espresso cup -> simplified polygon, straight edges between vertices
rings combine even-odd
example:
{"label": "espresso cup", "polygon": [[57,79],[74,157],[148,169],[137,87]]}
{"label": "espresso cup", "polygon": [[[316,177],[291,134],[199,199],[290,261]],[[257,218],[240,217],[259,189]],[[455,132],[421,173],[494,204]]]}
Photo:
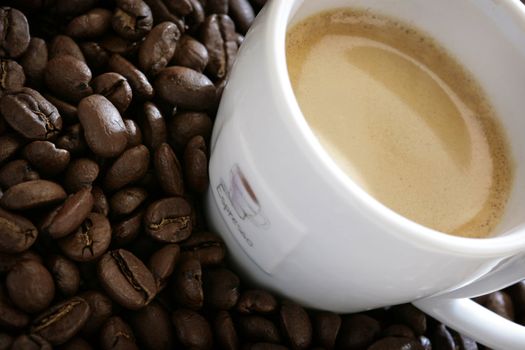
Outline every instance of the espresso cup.
{"label": "espresso cup", "polygon": [[[352,312],[409,302],[455,329],[490,347],[509,350],[525,348],[525,328],[504,319],[467,299],[498,290],[525,278],[525,123],[525,7],[517,0],[445,0],[439,1],[417,0],[271,0],[260,13],[243,43],[223,94],[211,142],[210,185],[206,200],[209,224],[222,235],[239,270],[255,283],[311,308],[342,312]],[[477,78],[498,114],[508,137],[515,165],[515,179],[505,214],[493,237],[480,239],[452,236],[420,225],[394,212],[375,199],[349,178],[322,147],[305,121],[294,95],[287,71],[285,51],[286,30],[296,22],[321,11],[345,7],[367,9],[400,20],[424,31],[444,46]]]}

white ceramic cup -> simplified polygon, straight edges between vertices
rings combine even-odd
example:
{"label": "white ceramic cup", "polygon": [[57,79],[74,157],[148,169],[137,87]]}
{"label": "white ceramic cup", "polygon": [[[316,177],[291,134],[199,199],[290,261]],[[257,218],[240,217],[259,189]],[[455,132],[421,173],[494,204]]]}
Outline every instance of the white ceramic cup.
{"label": "white ceramic cup", "polygon": [[[496,315],[465,298],[479,295],[499,289],[525,278],[525,10],[518,0],[270,0],[255,21],[240,50],[222,98],[211,142],[210,185],[206,201],[208,221],[224,238],[232,258],[242,272],[255,283],[310,307],[341,312],[353,312],[390,305],[409,302],[461,332],[491,347],[508,350],[525,348],[525,329]],[[348,178],[321,146],[303,118],[289,82],[285,58],[285,33],[291,24],[318,11],[348,6],[367,9],[399,19],[423,30],[442,44],[477,77],[498,113],[509,138],[516,165],[516,178],[506,212],[495,238],[475,239],[450,236],[422,226],[403,217],[385,207]]]}

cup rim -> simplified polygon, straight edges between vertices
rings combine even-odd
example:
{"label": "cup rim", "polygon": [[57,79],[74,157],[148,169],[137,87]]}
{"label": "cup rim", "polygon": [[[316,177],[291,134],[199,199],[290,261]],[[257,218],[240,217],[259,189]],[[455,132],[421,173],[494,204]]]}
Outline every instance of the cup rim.
{"label": "cup rim", "polygon": [[[463,256],[478,257],[504,257],[525,251],[525,230],[508,235],[482,238],[471,238],[455,236],[426,227],[411,220],[399,214],[387,207],[369,194],[345,174],[319,142],[305,120],[294,94],[289,78],[285,53],[285,38],[289,23],[293,17],[294,11],[303,4],[306,0],[289,0],[285,1],[273,0],[267,4],[269,22],[267,26],[270,64],[276,71],[275,77],[276,81],[277,95],[283,99],[283,104],[288,110],[286,115],[291,116],[284,121],[286,126],[295,131],[293,135],[299,142],[303,143],[308,150],[324,168],[329,170],[325,173],[335,185],[353,198],[358,205],[363,207],[370,219],[384,226],[389,233],[396,235],[400,238],[425,247],[445,253],[459,254]],[[523,23],[525,29],[525,6],[518,0],[503,0],[501,5],[512,19]],[[480,6],[476,1],[474,6]]]}

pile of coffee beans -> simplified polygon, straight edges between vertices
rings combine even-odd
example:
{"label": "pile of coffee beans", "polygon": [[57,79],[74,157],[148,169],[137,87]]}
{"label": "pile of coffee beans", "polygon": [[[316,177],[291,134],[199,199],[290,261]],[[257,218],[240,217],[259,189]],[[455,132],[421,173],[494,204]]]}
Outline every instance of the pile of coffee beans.
{"label": "pile of coffee beans", "polygon": [[[244,35],[266,0],[2,0],[0,10],[0,349],[256,349],[363,349],[378,350],[481,349],[480,345],[436,322],[409,304],[356,314],[343,315],[309,310],[245,283],[225,263],[226,250],[221,238],[208,230],[203,219],[201,196],[208,186],[207,164],[209,139],[221,91]],[[525,322],[525,282],[479,299],[480,303],[510,319]]]}

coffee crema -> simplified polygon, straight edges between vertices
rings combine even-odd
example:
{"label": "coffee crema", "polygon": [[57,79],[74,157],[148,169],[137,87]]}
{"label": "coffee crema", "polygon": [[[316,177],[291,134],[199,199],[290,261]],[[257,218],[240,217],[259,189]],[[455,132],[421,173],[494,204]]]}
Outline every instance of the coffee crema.
{"label": "coffee crema", "polygon": [[287,63],[292,86],[303,115],[321,144],[348,176],[371,195],[388,207],[411,220],[433,229],[454,235],[468,237],[486,237],[492,235],[503,214],[511,189],[513,173],[509,148],[502,127],[481,88],[464,68],[434,40],[419,30],[387,17],[365,11],[349,9],[340,9],[315,15],[295,25],[288,31],[286,43]]}

